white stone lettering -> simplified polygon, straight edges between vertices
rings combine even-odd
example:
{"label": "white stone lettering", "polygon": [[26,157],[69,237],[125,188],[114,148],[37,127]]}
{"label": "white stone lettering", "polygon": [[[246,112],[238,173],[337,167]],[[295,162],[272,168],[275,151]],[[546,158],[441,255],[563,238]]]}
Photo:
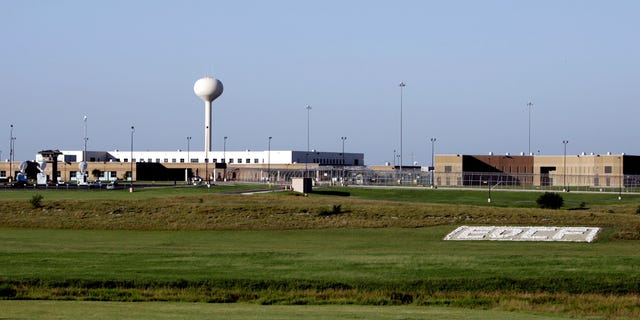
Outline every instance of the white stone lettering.
{"label": "white stone lettering", "polygon": [[[540,241],[544,241],[549,237],[545,234],[548,234],[548,232],[555,231],[558,229],[554,227],[537,227],[535,228],[531,228],[529,229],[521,235],[522,238],[528,240],[536,241],[536,240]],[[539,233],[539,235],[535,234]]]}
{"label": "white stone lettering", "polygon": [[526,227],[504,226],[462,226],[457,228],[446,236],[444,240],[483,240],[506,241],[559,241],[582,242],[592,242],[596,237],[600,230],[598,227],[538,227],[530,226]]}
{"label": "white stone lettering", "polygon": [[570,228],[566,227],[568,228],[560,228],[557,233],[553,234],[553,239],[559,241],[572,238],[574,236],[584,236],[585,234],[588,230],[588,228]]}
{"label": "white stone lettering", "polygon": [[493,230],[490,234],[491,239],[507,239],[512,238],[523,232],[523,229],[518,228],[506,227],[498,227],[493,229]]}
{"label": "white stone lettering", "polygon": [[467,228],[463,230],[459,237],[467,239],[474,240],[485,239],[488,233],[488,232],[492,230],[492,227],[467,227]]}

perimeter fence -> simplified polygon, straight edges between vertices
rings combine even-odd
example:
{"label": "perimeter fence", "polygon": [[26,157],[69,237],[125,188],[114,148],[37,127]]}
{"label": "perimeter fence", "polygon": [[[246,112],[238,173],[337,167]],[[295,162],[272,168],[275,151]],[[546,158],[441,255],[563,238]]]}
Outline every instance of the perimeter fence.
{"label": "perimeter fence", "polygon": [[413,167],[391,170],[376,170],[366,167],[344,167],[321,166],[295,170],[285,169],[274,169],[269,171],[262,169],[249,170],[245,169],[239,171],[233,180],[251,182],[265,182],[270,181],[275,184],[289,185],[292,178],[308,177],[312,178],[314,184],[320,186],[343,185],[381,186],[409,186],[439,188],[477,188],[510,189],[551,191],[556,190],[605,192],[640,192],[640,175],[623,175],[547,174],[509,174],[497,172],[449,172],[425,171],[421,168]]}

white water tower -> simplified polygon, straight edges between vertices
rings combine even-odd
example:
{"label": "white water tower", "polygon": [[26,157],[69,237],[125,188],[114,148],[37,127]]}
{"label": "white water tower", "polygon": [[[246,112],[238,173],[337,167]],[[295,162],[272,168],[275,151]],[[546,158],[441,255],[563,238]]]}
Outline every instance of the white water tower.
{"label": "white water tower", "polygon": [[194,91],[197,96],[205,102],[205,147],[204,151],[208,154],[211,150],[211,107],[212,109],[211,103],[223,93],[223,84],[218,80],[209,76],[196,80],[194,87]]}

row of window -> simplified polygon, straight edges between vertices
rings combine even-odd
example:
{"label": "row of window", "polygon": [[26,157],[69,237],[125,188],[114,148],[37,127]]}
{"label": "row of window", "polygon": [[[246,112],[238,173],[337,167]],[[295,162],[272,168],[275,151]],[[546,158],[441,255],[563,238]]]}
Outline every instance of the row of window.
{"label": "row of window", "polygon": [[[151,158],[145,159],[139,159],[133,158],[132,161],[135,162],[138,160],[138,162],[159,163],[185,163],[185,158],[176,159],[178,158],[172,158],[170,162],[168,158],[164,158],[162,162],[160,158],[153,159]],[[252,163],[250,158],[243,159],[238,157],[235,161],[240,164],[244,163],[248,164]],[[193,163],[198,163],[200,162],[198,158],[193,158],[188,162]],[[257,164],[260,163],[258,158],[254,158],[253,163]],[[213,163],[217,163],[219,159],[213,158],[212,161]],[[129,158],[124,158],[122,162],[129,162]],[[228,159],[228,163],[234,163],[234,159]],[[209,163],[208,159],[204,159],[204,163]],[[221,163],[225,163],[225,159],[221,159]]]}
{"label": "row of window", "polygon": [[342,159],[313,159],[313,163],[325,164],[334,165],[342,165],[344,164],[344,160]]}

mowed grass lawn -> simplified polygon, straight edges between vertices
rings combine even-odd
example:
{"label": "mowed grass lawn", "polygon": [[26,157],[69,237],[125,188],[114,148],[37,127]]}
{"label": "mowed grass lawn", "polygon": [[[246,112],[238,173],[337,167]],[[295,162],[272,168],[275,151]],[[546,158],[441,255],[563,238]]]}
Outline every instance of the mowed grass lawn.
{"label": "mowed grass lawn", "polygon": [[[635,239],[640,239],[639,200],[629,193],[620,202],[615,194],[564,194],[566,206],[564,210],[541,210],[535,204],[536,192],[492,192],[492,204],[486,203],[487,192],[451,190],[328,188],[306,196],[285,192],[248,195],[233,194],[245,189],[256,190],[264,186],[217,186],[210,188],[178,187],[141,188],[132,193],[124,191],[0,190],[0,303],[29,299],[125,302],[164,301],[158,305],[171,307],[175,301],[209,308],[207,303],[234,302],[250,311],[262,305],[307,305],[312,314],[326,305],[341,307],[389,306],[444,308],[453,314],[435,318],[454,318],[459,307],[474,310],[513,311],[524,317],[532,312],[548,316],[568,315],[581,318],[640,318],[640,254]],[[443,241],[444,235],[461,225],[508,225],[599,226],[605,228],[595,243],[501,242]],[[29,202],[36,193],[44,197],[37,207]],[[408,315],[403,318],[424,318]]]}
{"label": "mowed grass lawn", "polygon": [[195,282],[213,279],[289,281],[293,279],[336,282],[354,285],[368,282],[405,284],[425,280],[508,278],[513,279],[577,279],[601,282],[625,282],[639,280],[640,253],[635,242],[626,241],[583,243],[443,241],[443,236],[454,228],[447,226],[426,228],[334,229],[271,231],[135,231],[11,229],[0,229],[0,278],[13,280],[36,279],[61,281],[66,279],[87,280],[185,281]]}
{"label": "mowed grass lawn", "polygon": [[92,320],[96,319],[145,320],[170,319],[174,320],[189,319],[215,319],[234,320],[257,319],[266,320],[270,319],[285,320],[352,320],[356,319],[377,320],[420,319],[475,320],[533,320],[570,319],[562,316],[541,315],[517,312],[482,310],[473,310],[445,307],[381,306],[327,305],[303,306],[282,306],[274,305],[266,306],[242,303],[232,304],[182,303],[161,302],[140,303],[49,301],[0,301],[3,319],[37,319],[44,320],[67,319],[77,319]]}
{"label": "mowed grass lawn", "polygon": [[[638,315],[637,296],[629,295],[639,288],[640,255],[634,241],[604,241],[593,243],[527,243],[442,241],[451,226],[424,228],[336,229],[269,231],[114,231],[90,230],[0,229],[0,280],[17,288],[16,299],[63,299],[133,301],[240,302],[266,305],[281,304],[336,304],[446,306],[551,314],[598,315]],[[572,304],[579,304],[579,310],[571,309]]]}

